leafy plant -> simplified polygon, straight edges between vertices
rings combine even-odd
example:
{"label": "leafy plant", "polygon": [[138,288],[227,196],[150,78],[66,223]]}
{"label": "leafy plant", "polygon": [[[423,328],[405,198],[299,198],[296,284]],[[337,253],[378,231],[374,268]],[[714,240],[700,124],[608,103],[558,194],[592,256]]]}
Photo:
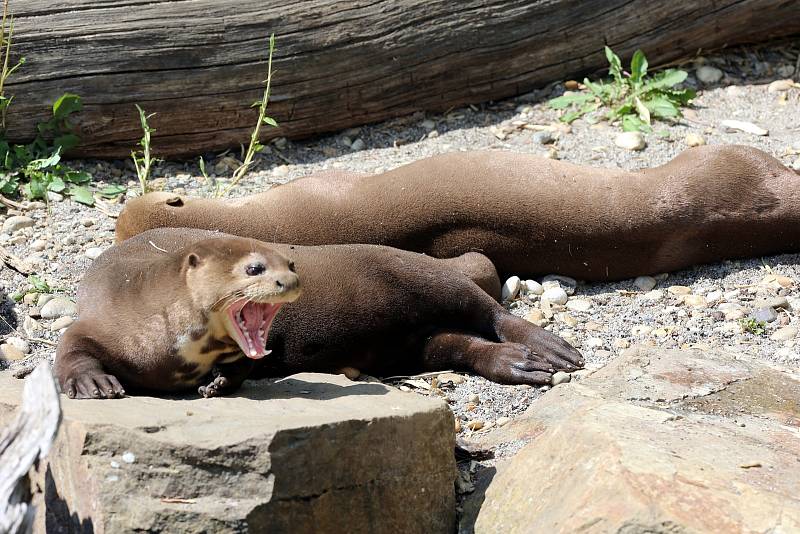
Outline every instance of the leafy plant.
{"label": "leafy plant", "polygon": [[67,194],[77,201],[92,206],[94,202],[91,192],[84,186],[93,179],[89,173],[73,170],[61,162],[61,153],[74,147],[78,141],[77,136],[71,132],[70,115],[80,110],[82,106],[80,97],[66,92],[52,105],[52,115],[50,119],[38,125],[36,138],[30,143],[26,145],[17,144],[11,145],[4,139],[0,139],[0,193],[11,195],[19,193],[30,199],[47,199],[47,191]]}
{"label": "leafy plant", "polygon": [[604,117],[610,121],[621,121],[623,130],[650,132],[652,119],[676,119],[682,116],[680,108],[688,104],[695,95],[695,91],[687,88],[681,89],[675,88],[686,79],[687,74],[684,70],[666,69],[648,77],[648,63],[643,51],[637,50],[633,55],[630,66],[630,73],[623,71],[621,60],[607,45],[605,51],[609,66],[610,80],[593,82],[585,78],[583,83],[589,91],[562,95],[549,101],[550,108],[566,111],[559,120],[569,123],[589,113],[595,112],[602,107],[609,108]]}
{"label": "leafy plant", "polygon": [[215,196],[219,197],[229,193],[236,186],[246,173],[252,164],[253,156],[264,148],[259,141],[260,137],[260,130],[263,123],[271,127],[278,127],[278,123],[272,118],[266,115],[269,99],[271,85],[272,69],[272,61],[275,44],[275,36],[272,34],[269,41],[269,51],[267,71],[267,78],[261,100],[253,103],[251,107],[258,106],[259,110],[258,121],[252,132],[249,144],[241,165],[234,171],[229,185],[223,190],[217,189]]}
{"label": "leafy plant", "polygon": [[28,294],[35,293],[40,294],[45,293],[45,294],[64,290],[57,288],[53,288],[43,279],[36,275],[29,275],[27,279],[28,283],[32,286],[24,291],[17,292],[11,295],[12,300],[19,302]]}
{"label": "leafy plant", "polygon": [[744,318],[739,320],[740,325],[743,331],[744,332],[759,336],[766,334],[766,321],[758,321],[753,318]]}
{"label": "leafy plant", "polygon": [[136,150],[131,150],[131,155],[139,181],[142,195],[150,191],[149,182],[151,167],[160,160],[151,157],[150,145],[151,133],[157,131],[148,125],[147,120],[156,114],[154,113],[146,115],[144,111],[139,105],[135,105],[138,111],[141,125],[143,132],[143,136],[139,142],[141,149],[138,155]]}

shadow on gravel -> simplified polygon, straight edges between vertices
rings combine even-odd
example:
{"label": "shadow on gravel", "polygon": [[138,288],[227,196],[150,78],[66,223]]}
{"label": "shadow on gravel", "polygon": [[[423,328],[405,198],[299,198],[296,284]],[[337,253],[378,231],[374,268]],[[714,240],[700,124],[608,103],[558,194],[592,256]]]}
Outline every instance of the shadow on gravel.
{"label": "shadow on gravel", "polygon": [[17,316],[13,309],[15,304],[4,291],[0,291],[0,336],[6,336],[14,333],[18,326]]}

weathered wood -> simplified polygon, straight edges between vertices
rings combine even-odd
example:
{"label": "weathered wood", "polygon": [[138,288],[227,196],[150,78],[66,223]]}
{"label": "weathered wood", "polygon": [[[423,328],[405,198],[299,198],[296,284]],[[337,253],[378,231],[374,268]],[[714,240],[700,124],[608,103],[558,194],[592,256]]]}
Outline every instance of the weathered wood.
{"label": "weathered wood", "polygon": [[61,420],[61,411],[57,388],[53,379],[49,363],[45,362],[39,365],[26,381],[23,392],[22,404],[14,421],[0,433],[0,532],[13,534],[30,532],[34,515],[34,508],[29,504],[31,498],[28,475],[32,466],[47,455],[54,440]]}
{"label": "weathered wood", "polygon": [[266,130],[269,136],[302,136],[401,115],[420,109],[435,110],[523,93],[553,80],[602,68],[606,63],[602,50],[606,43],[624,57],[643,47],[653,65],[706,49],[800,32],[800,3],[796,0],[686,0],[674,3],[651,0],[385,0],[280,2],[247,0],[62,0],[12,0],[11,7],[16,15],[15,54],[27,57],[27,64],[15,74],[7,90],[16,96],[9,116],[10,135],[18,140],[32,136],[37,121],[47,116],[47,105],[66,90],[81,95],[86,105],[80,120],[84,155],[126,156],[141,134],[133,103],[159,114],[153,118],[155,148],[161,155],[187,155],[246,142],[256,116],[249,105],[259,97],[264,76],[268,36],[273,31],[278,39],[271,113],[281,124],[280,130]]}
{"label": "weathered wood", "polygon": [[28,263],[7,251],[4,247],[0,246],[0,263],[7,265],[18,272],[24,275],[32,274],[34,271],[32,267]]}

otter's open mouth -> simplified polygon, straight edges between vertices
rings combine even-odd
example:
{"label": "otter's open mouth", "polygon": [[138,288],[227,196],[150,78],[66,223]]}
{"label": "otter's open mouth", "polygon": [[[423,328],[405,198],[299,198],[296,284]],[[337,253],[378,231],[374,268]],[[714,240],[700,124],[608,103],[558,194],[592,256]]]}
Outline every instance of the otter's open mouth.
{"label": "otter's open mouth", "polygon": [[229,332],[246,356],[253,359],[260,359],[272,352],[266,346],[270,327],[283,302],[270,303],[241,300],[230,305],[226,311],[230,324]]}

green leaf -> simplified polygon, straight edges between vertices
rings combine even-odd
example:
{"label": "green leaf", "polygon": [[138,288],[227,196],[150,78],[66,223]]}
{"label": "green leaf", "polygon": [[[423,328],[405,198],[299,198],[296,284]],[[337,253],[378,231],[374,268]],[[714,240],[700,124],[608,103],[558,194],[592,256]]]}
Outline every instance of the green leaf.
{"label": "green leaf", "polygon": [[646,91],[650,91],[654,89],[661,89],[675,86],[681,83],[686,79],[688,75],[686,71],[674,69],[669,69],[658,73],[657,73],[648,80],[644,85],[643,89]]}
{"label": "green leaf", "polygon": [[61,193],[66,187],[65,183],[60,177],[56,176],[52,176],[48,183],[47,188],[49,190],[57,193]]}
{"label": "green leaf", "polygon": [[637,111],[639,118],[645,123],[649,125],[651,121],[650,111],[642,102],[638,97],[635,97],[634,100],[635,107]]}
{"label": "green leaf", "polygon": [[93,206],[95,202],[92,193],[87,188],[80,186],[73,186],[69,189],[68,193],[74,201],[90,206]]}
{"label": "green leaf", "polygon": [[82,109],[82,105],[80,97],[78,95],[70,93],[65,93],[55,101],[52,106],[53,116],[56,120],[62,120],[69,116],[69,115]]}
{"label": "green leaf", "polygon": [[46,198],[46,185],[42,179],[38,178],[32,178],[29,184],[27,184],[26,191],[28,197],[32,199],[42,199]]}
{"label": "green leaf", "polygon": [[644,122],[636,115],[626,115],[622,117],[622,123],[623,131],[643,131],[645,132],[650,130],[649,126]]}
{"label": "green leaf", "polygon": [[560,117],[560,121],[564,122],[568,124],[581,117],[585,113],[579,109],[575,111],[571,111],[566,113]]}
{"label": "green leaf", "polygon": [[654,117],[663,118],[672,118],[680,116],[679,108],[671,101],[667,98],[663,97],[655,97],[644,102],[644,105]]}
{"label": "green leaf", "polygon": [[552,99],[548,102],[549,106],[553,109],[565,109],[574,104],[582,104],[595,98],[592,94],[582,93],[573,93],[571,94],[566,94],[556,98]]}
{"label": "green leaf", "polygon": [[116,185],[110,185],[105,187],[99,191],[99,195],[105,198],[114,198],[121,194],[125,193],[128,189],[124,186],[114,184]]}
{"label": "green leaf", "polygon": [[16,177],[10,176],[6,176],[0,180],[0,193],[4,194],[9,195],[16,193],[19,187],[19,183]]}
{"label": "green leaf", "polygon": [[93,176],[87,172],[83,171],[68,171],[64,174],[64,178],[69,182],[75,184],[84,184],[90,182]]}
{"label": "green leaf", "polygon": [[60,159],[60,150],[56,149],[48,158],[36,159],[29,162],[26,167],[30,170],[41,170],[50,167],[54,166],[59,163]]}
{"label": "green leaf", "polygon": [[607,59],[609,63],[609,73],[618,81],[622,81],[622,70],[621,61],[619,57],[607,46],[605,46],[605,54]]}
{"label": "green leaf", "polygon": [[48,293],[52,291],[48,283],[39,277],[35,275],[29,275],[27,281],[34,287],[35,291],[42,293]]}
{"label": "green leaf", "polygon": [[631,61],[631,80],[635,83],[640,83],[646,74],[647,73],[648,63],[644,53],[640,50],[636,50]]}
{"label": "green leaf", "polygon": [[693,89],[687,88],[688,89],[676,90],[664,90],[663,94],[667,95],[672,101],[678,104],[685,105],[689,103],[690,101],[696,97],[696,93]]}
{"label": "green leaf", "polygon": [[278,127],[278,124],[273,118],[266,116],[262,119],[264,123],[269,125],[273,127]]}

